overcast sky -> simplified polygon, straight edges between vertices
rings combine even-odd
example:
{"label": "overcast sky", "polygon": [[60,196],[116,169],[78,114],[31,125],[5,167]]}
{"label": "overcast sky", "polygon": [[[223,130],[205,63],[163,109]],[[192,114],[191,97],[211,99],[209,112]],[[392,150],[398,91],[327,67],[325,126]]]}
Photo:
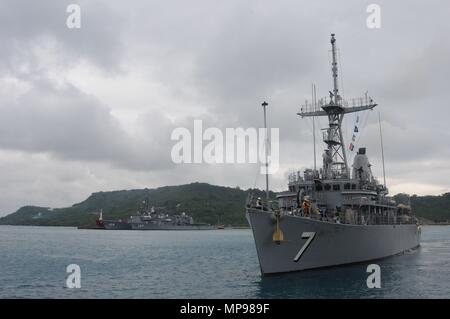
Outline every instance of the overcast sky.
{"label": "overcast sky", "polygon": [[[366,119],[358,146],[367,146],[374,173],[382,180],[381,158],[377,118],[380,110],[384,135],[387,182],[392,193],[440,194],[450,190],[449,76],[450,72],[450,44],[449,1],[264,1],[260,0],[120,1],[43,1],[0,0],[0,215],[5,215],[26,204],[59,207],[81,201],[94,191],[152,187],[189,183],[197,181],[229,186],[264,187],[263,179],[256,164],[189,164],[177,165],[172,162],[170,133],[177,127],[192,128],[194,119],[202,119],[205,127],[262,127],[261,101],[268,100],[268,126],[280,128],[280,170],[271,179],[272,189],[283,190],[286,186],[286,175],[291,170],[313,166],[311,119],[299,119],[296,114],[304,100],[310,96],[312,82],[318,86],[318,96],[326,96],[332,88],[330,64],[330,33],[335,32],[340,55],[341,93],[346,97],[361,96],[367,89],[379,105],[376,110],[360,115]],[[71,2],[81,5],[81,29],[68,29],[66,8]],[[381,29],[368,29],[366,6],[375,2],[381,6]],[[345,137],[349,137],[354,117],[349,115],[344,125]]]}

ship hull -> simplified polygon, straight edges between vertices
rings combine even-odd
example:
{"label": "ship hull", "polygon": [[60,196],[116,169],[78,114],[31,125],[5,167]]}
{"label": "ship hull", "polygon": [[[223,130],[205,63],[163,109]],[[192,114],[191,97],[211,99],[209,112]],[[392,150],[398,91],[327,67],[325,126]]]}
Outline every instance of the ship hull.
{"label": "ship hull", "polygon": [[170,224],[166,225],[147,223],[132,223],[131,226],[133,230],[213,230],[215,226],[209,225],[198,224],[184,225],[176,225]]}
{"label": "ship hull", "polygon": [[355,263],[379,259],[398,254],[411,249],[418,247],[420,242],[420,226],[413,224],[391,225],[352,225],[327,222],[296,216],[283,216],[280,220],[280,228],[284,236],[283,240],[279,243],[274,242],[272,236],[276,227],[276,220],[272,212],[247,212],[246,217],[252,229],[261,270],[263,275],[297,271]]}
{"label": "ship hull", "polygon": [[131,230],[131,224],[129,223],[117,221],[107,220],[103,220],[103,225],[104,229],[109,230]]}

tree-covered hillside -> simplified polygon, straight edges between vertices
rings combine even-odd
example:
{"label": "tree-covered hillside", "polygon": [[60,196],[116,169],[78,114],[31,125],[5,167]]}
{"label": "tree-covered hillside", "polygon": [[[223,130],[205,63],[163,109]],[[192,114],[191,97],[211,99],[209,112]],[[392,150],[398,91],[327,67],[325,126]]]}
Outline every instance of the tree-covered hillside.
{"label": "tree-covered hillside", "polygon": [[[170,212],[177,213],[185,212],[194,217],[194,221],[215,224],[219,221],[223,224],[240,225],[246,225],[244,210],[245,201],[249,192],[258,193],[258,196],[265,196],[261,190],[243,190],[235,188],[216,186],[204,183],[193,183],[185,185],[160,187],[155,189],[146,189],[126,190],[94,193],[85,200],[70,207],[52,209],[44,207],[28,206],[21,207],[18,211],[0,219],[0,224],[19,225],[91,226],[95,225],[95,221],[98,217],[100,209],[103,209],[103,219],[126,219],[135,214],[142,202],[148,197],[150,205]],[[413,211],[422,221],[443,222],[450,220],[450,192],[439,196],[422,196],[399,194],[394,196],[398,203],[411,204]],[[270,197],[274,198],[276,194],[272,193]]]}

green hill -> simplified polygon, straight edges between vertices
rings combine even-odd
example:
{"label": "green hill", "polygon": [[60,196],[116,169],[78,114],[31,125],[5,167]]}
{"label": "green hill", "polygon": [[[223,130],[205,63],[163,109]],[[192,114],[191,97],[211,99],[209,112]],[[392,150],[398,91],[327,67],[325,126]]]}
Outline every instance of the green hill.
{"label": "green hill", "polygon": [[[0,219],[0,224],[17,225],[76,226],[93,226],[100,210],[103,209],[104,219],[125,219],[134,214],[143,201],[148,197],[152,206],[159,207],[164,207],[168,210],[179,213],[185,212],[193,216],[196,222],[204,222],[214,224],[220,219],[220,223],[235,225],[247,225],[244,214],[245,201],[249,192],[256,192],[263,198],[263,192],[259,190],[243,190],[235,188],[216,186],[204,183],[194,183],[185,185],[160,187],[155,189],[147,189],[125,190],[106,192],[96,192],[89,196],[85,201],[75,204],[71,207],[52,209],[46,207],[24,206],[14,213]],[[450,192],[439,196],[422,196],[399,194],[394,196],[397,202],[406,204],[410,203],[415,214],[424,222],[445,222],[450,220]],[[275,197],[275,193],[271,193],[271,197]]]}
{"label": "green hill", "polygon": [[[220,223],[236,225],[246,225],[244,210],[245,201],[249,192],[256,192],[263,196],[263,192],[259,190],[250,190],[244,191],[238,188],[216,186],[203,183],[193,183],[179,186],[169,186],[152,189],[125,190],[106,192],[98,192],[94,193],[82,202],[66,208],[51,209],[43,207],[29,206],[22,207],[18,211],[0,219],[0,224],[19,225],[85,226],[91,226],[95,224],[95,220],[98,216],[98,212],[103,209],[103,219],[125,219],[136,213],[140,204],[148,197],[151,205],[157,207],[164,207],[168,210],[179,213],[185,212],[192,216],[196,222],[204,222],[214,224],[220,219]],[[271,193],[272,198],[276,195]]]}

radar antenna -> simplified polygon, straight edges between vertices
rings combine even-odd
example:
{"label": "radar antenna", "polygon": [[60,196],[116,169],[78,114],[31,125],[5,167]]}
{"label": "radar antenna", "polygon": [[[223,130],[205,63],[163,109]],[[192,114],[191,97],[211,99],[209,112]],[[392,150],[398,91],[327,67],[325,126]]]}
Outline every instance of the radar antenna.
{"label": "radar antenna", "polygon": [[342,130],[342,122],[345,114],[366,110],[372,110],[377,104],[366,93],[365,97],[344,100],[339,94],[338,85],[338,65],[336,57],[336,41],[335,34],[331,34],[332,58],[333,91],[330,91],[330,96],[319,99],[316,104],[315,102],[307,103],[301,107],[301,111],[297,114],[303,118],[306,117],[327,116],[329,123],[328,128],[323,129],[323,141],[327,146],[324,155],[323,179],[338,178],[349,178],[350,176]]}

